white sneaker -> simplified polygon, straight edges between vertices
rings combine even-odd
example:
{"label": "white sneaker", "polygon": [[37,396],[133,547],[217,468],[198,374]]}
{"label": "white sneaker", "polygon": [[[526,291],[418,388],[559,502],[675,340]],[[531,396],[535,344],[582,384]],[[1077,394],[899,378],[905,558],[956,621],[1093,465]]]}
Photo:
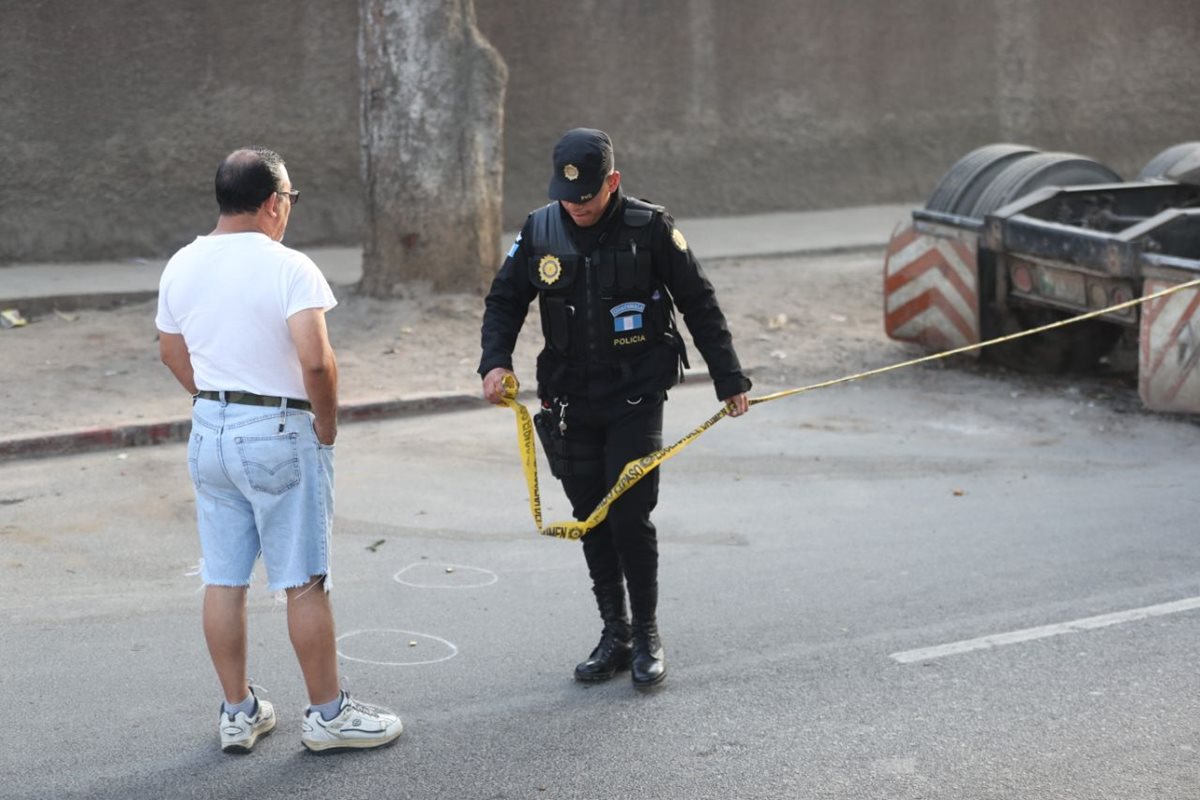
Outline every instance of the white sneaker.
{"label": "white sneaker", "polygon": [[403,726],[399,717],[389,710],[359,702],[342,691],[340,712],[334,719],[326,721],[318,711],[308,708],[303,719],[301,740],[303,745],[311,751],[320,751],[353,748],[372,748],[381,746],[393,741],[401,734]]}
{"label": "white sneaker", "polygon": [[270,733],[275,727],[276,719],[272,704],[256,697],[257,709],[251,717],[240,711],[232,715],[225,712],[223,705],[220,714],[219,728],[221,743],[221,748],[224,752],[245,754],[251,752],[259,738]]}

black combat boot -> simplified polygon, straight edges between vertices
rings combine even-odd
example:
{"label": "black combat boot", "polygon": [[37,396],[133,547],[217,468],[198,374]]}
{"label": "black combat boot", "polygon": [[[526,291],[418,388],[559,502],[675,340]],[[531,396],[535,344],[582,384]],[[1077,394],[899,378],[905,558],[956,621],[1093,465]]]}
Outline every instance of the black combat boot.
{"label": "black combat boot", "polygon": [[631,636],[629,622],[625,607],[625,592],[621,582],[594,585],[593,589],[604,625],[600,641],[587,659],[576,666],[574,674],[576,680],[584,682],[596,682],[610,679],[617,671],[629,668],[631,653]]}
{"label": "black combat boot", "polygon": [[657,596],[657,586],[647,589],[639,589],[635,592],[631,587],[630,602],[633,614],[632,637],[632,664],[631,671],[633,685],[638,688],[652,687],[662,682],[666,676],[666,666],[664,652],[657,628],[656,616]]}

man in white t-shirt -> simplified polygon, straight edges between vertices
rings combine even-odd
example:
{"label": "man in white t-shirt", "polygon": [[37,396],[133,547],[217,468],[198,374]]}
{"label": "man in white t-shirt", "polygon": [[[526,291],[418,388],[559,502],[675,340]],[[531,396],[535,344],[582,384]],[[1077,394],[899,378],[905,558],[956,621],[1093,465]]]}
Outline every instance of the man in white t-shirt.
{"label": "man in white t-shirt", "polygon": [[261,553],[270,590],[286,592],[289,634],[305,680],[309,703],[301,724],[301,742],[310,750],[377,747],[395,740],[402,731],[401,719],[387,710],[357,702],[340,689],[330,587],[329,555],[333,513],[333,447],[337,432],[337,367],[323,315],[337,303],[322,273],[306,255],[280,244],[298,194],[278,153],[251,146],[231,153],[218,168],[215,185],[220,217],[214,230],[181,249],[166,265],[160,283],[157,317],[161,359],[193,397],[193,425],[188,447],[188,469],[195,488],[204,594],[203,621],[205,639],[225,697],[219,717],[220,746],[227,752],[247,752],[276,725],[272,703],[258,698],[247,681],[247,590],[255,563]]}

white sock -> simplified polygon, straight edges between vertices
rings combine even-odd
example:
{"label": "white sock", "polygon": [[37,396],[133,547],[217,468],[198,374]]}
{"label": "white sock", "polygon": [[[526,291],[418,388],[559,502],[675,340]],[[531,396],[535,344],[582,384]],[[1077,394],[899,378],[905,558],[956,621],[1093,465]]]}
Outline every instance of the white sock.
{"label": "white sock", "polygon": [[235,716],[239,711],[243,713],[248,717],[252,716],[258,703],[252,691],[244,700],[234,705],[224,702],[223,706],[225,713],[231,717]]}
{"label": "white sock", "polygon": [[341,709],[343,697],[343,693],[339,693],[338,697],[327,703],[310,705],[310,710],[319,712],[323,720],[327,722],[337,717]]}

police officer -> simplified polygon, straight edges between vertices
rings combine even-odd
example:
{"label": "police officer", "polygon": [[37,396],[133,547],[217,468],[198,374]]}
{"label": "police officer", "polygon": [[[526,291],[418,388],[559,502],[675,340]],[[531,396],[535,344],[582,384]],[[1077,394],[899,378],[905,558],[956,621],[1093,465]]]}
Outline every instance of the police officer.
{"label": "police officer", "polygon": [[[718,396],[736,417],[748,411],[749,378],[744,377],[713,288],[669,214],[661,207],[622,194],[609,137],[603,131],[579,128],[568,131],[555,146],[549,196],[553,202],[530,214],[491,286],[482,325],[482,357],[479,367],[485,399],[500,404],[503,378],[512,373],[512,351],[532,300],[539,299],[545,346],[537,360],[538,393],[542,408],[535,420],[554,475],[561,480],[576,519],[585,520],[615,481],[626,463],[661,448],[665,392],[680,379],[688,357],[673,314],[677,306],[706,362]],[[582,537],[583,550],[604,626],[598,646],[574,669],[577,681],[602,681],[629,667],[634,685],[642,689],[662,682],[667,672],[656,619],[658,593],[656,529],[649,517],[657,502],[657,469],[614,502],[605,521]],[[624,604],[627,584],[633,626]]]}

